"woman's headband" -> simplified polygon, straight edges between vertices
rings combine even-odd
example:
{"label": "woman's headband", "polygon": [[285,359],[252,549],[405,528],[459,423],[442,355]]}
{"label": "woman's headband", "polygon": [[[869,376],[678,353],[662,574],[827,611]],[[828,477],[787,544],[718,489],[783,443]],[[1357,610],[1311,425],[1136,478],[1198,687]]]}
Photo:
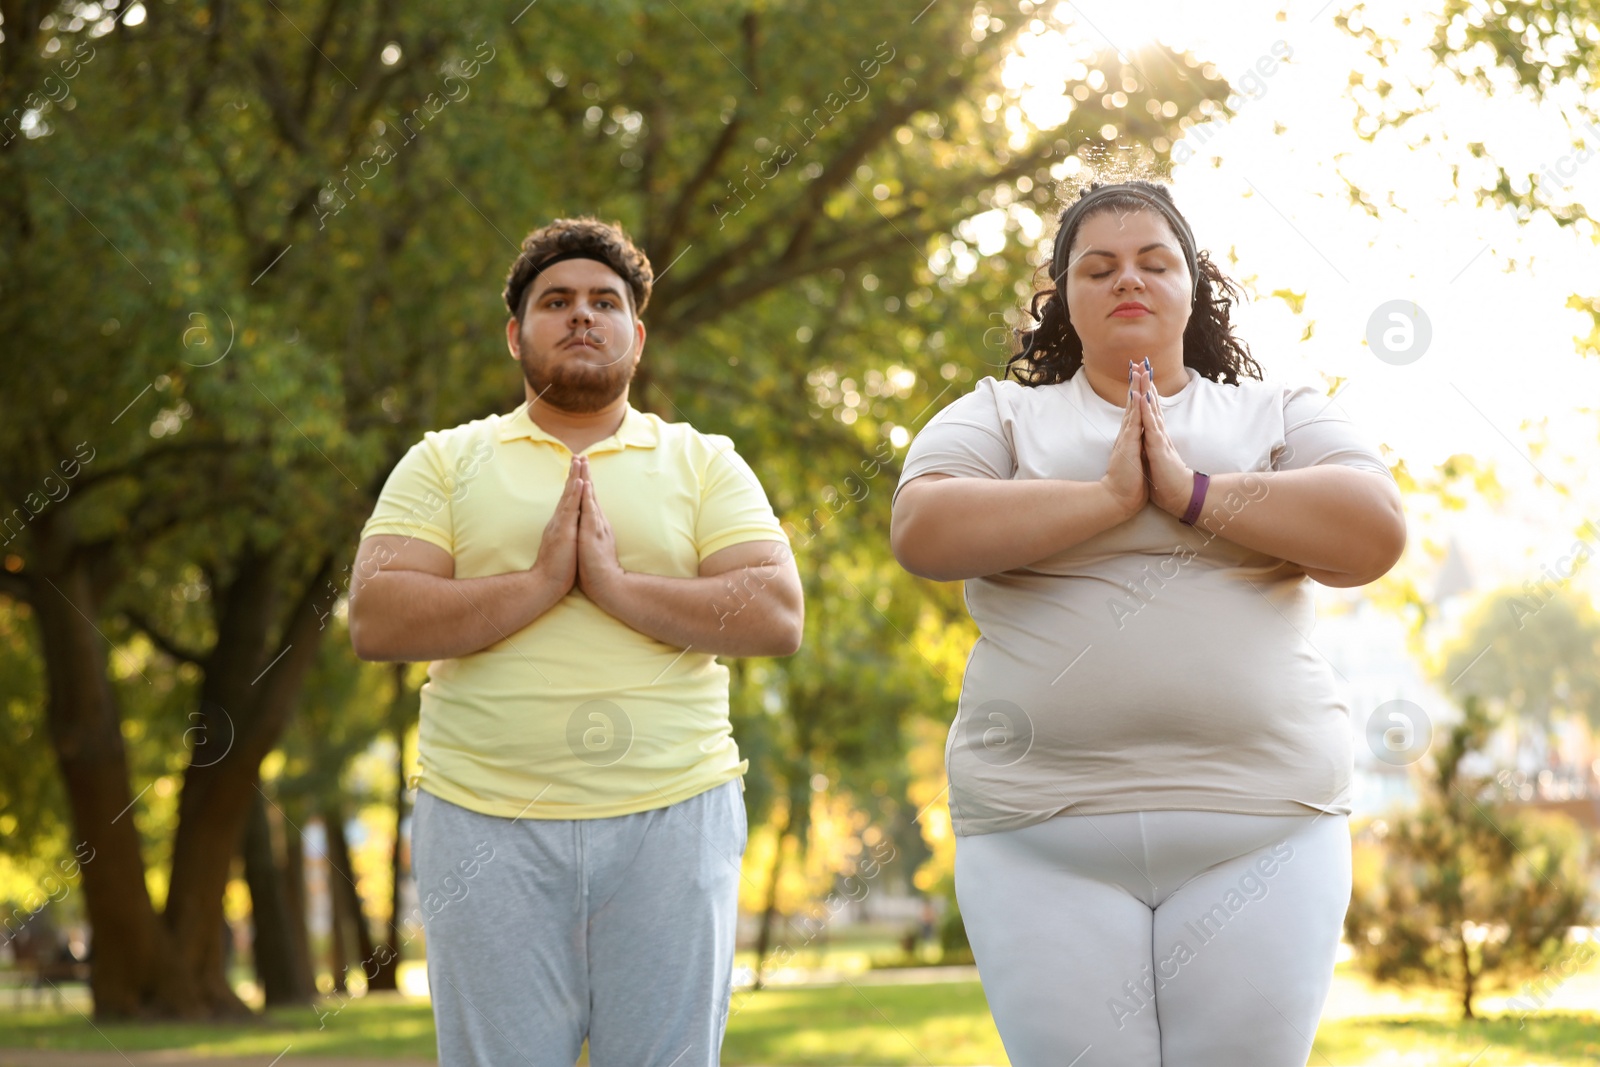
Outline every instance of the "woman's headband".
{"label": "woman's headband", "polygon": [[1070,243],[1072,234],[1088,210],[1101,201],[1113,196],[1130,196],[1140,199],[1156,209],[1169,221],[1174,232],[1179,238],[1192,280],[1191,302],[1196,298],[1200,276],[1195,241],[1191,229],[1176,209],[1163,198],[1132,185],[1122,184],[1101,185],[1088,192],[1072,205],[1063,216],[1056,238],[1052,258],[1052,280],[1059,287],[1067,265],[1061,261]]}

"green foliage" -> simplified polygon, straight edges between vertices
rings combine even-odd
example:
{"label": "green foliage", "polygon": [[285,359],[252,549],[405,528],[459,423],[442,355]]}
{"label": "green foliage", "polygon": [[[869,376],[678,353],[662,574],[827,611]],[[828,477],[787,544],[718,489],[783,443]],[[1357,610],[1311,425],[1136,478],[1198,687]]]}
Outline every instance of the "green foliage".
{"label": "green foliage", "polygon": [[1427,790],[1418,811],[1385,822],[1367,862],[1360,862],[1344,931],[1363,970],[1379,981],[1424,985],[1450,990],[1458,997],[1463,1018],[1472,1018],[1475,995],[1534,978],[1573,950],[1564,942],[1570,927],[1587,923],[1588,882],[1584,838],[1570,822],[1520,813],[1497,798],[1493,778],[1469,774],[1462,764],[1484,744],[1494,724],[1478,697],[1467,697],[1463,717],[1434,751]]}
{"label": "green foliage", "polygon": [[1584,594],[1571,588],[1571,574],[1596,548],[1591,542],[1579,541],[1572,547],[1583,554],[1573,563],[1574,551],[1547,565],[1537,581],[1529,580],[1521,590],[1505,589],[1484,597],[1464,626],[1462,636],[1450,646],[1439,679],[1460,693],[1477,695],[1494,706],[1503,706],[1516,724],[1547,732],[1560,717],[1575,716],[1600,731],[1600,614]]}
{"label": "green foliage", "polygon": [[[949,718],[952,674],[932,645],[966,621],[958,591],[906,576],[888,553],[889,500],[908,436],[982,374],[999,374],[1055,208],[1056,182],[1118,130],[1131,158],[1158,166],[1179,123],[1229,91],[1182,56],[1135,64],[1106,53],[1092,62],[1129,100],[1089,97],[1054,131],[1000,124],[1017,95],[1000,70],[1033,5],[936,6],[913,20],[834,0],[738,9],[699,0],[467,11],[442,3],[283,3],[260,8],[151,4],[141,25],[84,26],[61,15],[6,23],[0,78],[12,100],[83,49],[68,98],[36,108],[34,132],[0,148],[0,511],[9,513],[81,446],[91,452],[46,531],[37,519],[9,546],[0,591],[23,600],[43,559],[93,557],[99,602],[85,607],[114,648],[107,667],[126,720],[134,793],[182,773],[199,691],[210,675],[233,581],[270,566],[280,601],[238,673],[247,684],[276,654],[288,609],[328,558],[340,577],[313,592],[323,613],[343,596],[357,535],[390,467],[422,433],[514,407],[522,387],[504,348],[501,285],[522,234],[559,214],[619,219],[650,254],[658,275],[634,405],[734,439],[792,532],[809,603],[805,648],[794,658],[741,665],[734,695],[734,730],[752,761],[749,798],[754,819],[819,775],[858,798],[897,840],[919,841],[904,799],[906,717]],[[352,659],[329,652],[301,704],[308,728],[285,741],[285,792],[319,793],[378,726],[376,685]],[[150,790],[135,812],[152,864],[164,864],[177,790]],[[979,256],[963,221],[988,210],[1004,215],[1005,247]],[[26,750],[45,754],[36,728]]]}

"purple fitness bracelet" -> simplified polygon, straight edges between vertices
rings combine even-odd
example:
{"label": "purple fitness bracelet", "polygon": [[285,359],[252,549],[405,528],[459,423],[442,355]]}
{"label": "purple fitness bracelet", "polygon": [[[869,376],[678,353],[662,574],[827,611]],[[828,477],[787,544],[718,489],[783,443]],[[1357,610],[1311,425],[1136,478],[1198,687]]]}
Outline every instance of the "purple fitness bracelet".
{"label": "purple fitness bracelet", "polygon": [[1193,525],[1199,515],[1209,482],[1209,476],[1196,470],[1194,474],[1194,483],[1192,496],[1185,514],[1180,520],[1183,524]]}

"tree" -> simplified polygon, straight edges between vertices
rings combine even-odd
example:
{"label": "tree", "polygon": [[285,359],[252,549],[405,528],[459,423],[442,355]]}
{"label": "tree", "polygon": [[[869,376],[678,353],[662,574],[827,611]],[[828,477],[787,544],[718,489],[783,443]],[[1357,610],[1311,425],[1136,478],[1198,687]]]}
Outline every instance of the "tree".
{"label": "tree", "polygon": [[[7,7],[0,65],[9,102],[46,78],[70,77],[73,95],[29,107],[32,132],[0,146],[0,185],[7,209],[0,272],[6,326],[4,457],[0,477],[9,546],[0,590],[32,609],[45,668],[49,729],[76,837],[95,850],[81,883],[95,937],[92,986],[98,1015],[227,1015],[245,1010],[222,975],[222,893],[255,797],[259,763],[277,742],[319,644],[321,600],[336,575],[352,515],[371,494],[394,422],[364,414],[379,406],[373,382],[339,372],[362,366],[360,349],[341,364],[324,357],[382,295],[400,240],[368,248],[378,277],[354,276],[329,243],[285,285],[268,270],[315,231],[315,207],[332,161],[348,153],[378,107],[420,102],[456,51],[437,30],[444,12],[415,12],[416,31],[375,14],[365,28],[405,37],[413,61],[386,72],[357,24],[323,19],[308,42],[285,17],[203,5],[141,7],[142,25],[111,16],[88,25],[37,3]],[[185,765],[163,902],[150,897],[133,770],[122,726],[126,707],[150,696]],[[327,92],[340,60],[367,74],[367,91]],[[342,326],[323,334],[333,305],[343,301]],[[332,297],[320,320],[313,303]]]}
{"label": "tree", "polygon": [[1600,731],[1600,615],[1586,597],[1564,584],[1557,586],[1542,576],[1537,586],[1531,580],[1520,590],[1505,590],[1485,598],[1446,657],[1440,680],[1459,692],[1473,694],[1507,710],[1520,738],[1524,728],[1536,730],[1547,746],[1555,719],[1570,716],[1585,720],[1591,729]]}
{"label": "tree", "polygon": [[1360,967],[1379,981],[1426,985],[1451,990],[1458,998],[1463,1018],[1473,1018],[1475,996],[1535,978],[1561,957],[1569,928],[1588,922],[1586,860],[1582,835],[1566,820],[1520,814],[1497,798],[1493,776],[1469,775],[1463,766],[1481,747],[1495,725],[1478,697],[1467,697],[1462,718],[1435,750],[1420,810],[1374,826],[1376,841],[1358,850],[1356,882],[1344,926]]}
{"label": "tree", "polygon": [[[823,493],[996,355],[982,340],[1040,255],[1026,232],[1079,147],[1126,135],[1140,155],[1227,86],[1166,53],[1096,63],[1117,93],[1086,96],[1059,130],[1002,129],[1004,57],[1033,4],[974,21],[975,5],[937,6],[888,35],[878,11],[826,1],[742,12],[706,2],[601,4],[579,18],[545,6],[467,15],[435,1],[395,6],[306,0],[258,9],[215,3],[140,4],[90,22],[38,2],[5,6],[0,86],[15,121],[0,138],[0,334],[10,348],[0,366],[0,518],[7,540],[0,594],[27,609],[43,665],[45,714],[74,837],[95,849],[81,881],[94,938],[96,1015],[230,1015],[244,1010],[222,974],[222,894],[260,794],[259,768],[290,722],[338,601],[357,533],[389,468],[421,432],[513,407],[521,392],[499,343],[499,282],[520,232],[557,213],[617,216],[642,239],[660,275],[635,404],[728,435],[757,463],[783,517],[799,525],[825,504]],[[880,493],[860,524],[840,560],[870,559],[874,599],[891,574]],[[173,824],[152,838],[138,782],[155,773],[179,781]],[[990,210],[1003,214],[1008,246],[978,263],[962,220]],[[891,750],[843,745],[837,758],[883,765]],[[171,847],[163,900],[150,894],[146,872]],[[806,728],[795,743],[822,746],[828,735]],[[125,724],[154,726],[130,749]]]}

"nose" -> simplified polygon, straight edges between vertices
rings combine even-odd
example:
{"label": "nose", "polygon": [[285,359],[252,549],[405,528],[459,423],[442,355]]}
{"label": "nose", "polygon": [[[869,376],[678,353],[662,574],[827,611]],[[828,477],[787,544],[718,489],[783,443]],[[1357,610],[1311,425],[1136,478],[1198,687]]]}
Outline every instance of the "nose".
{"label": "nose", "polygon": [[1137,272],[1137,269],[1130,265],[1118,274],[1115,290],[1120,293],[1131,286],[1142,289],[1142,279]]}

